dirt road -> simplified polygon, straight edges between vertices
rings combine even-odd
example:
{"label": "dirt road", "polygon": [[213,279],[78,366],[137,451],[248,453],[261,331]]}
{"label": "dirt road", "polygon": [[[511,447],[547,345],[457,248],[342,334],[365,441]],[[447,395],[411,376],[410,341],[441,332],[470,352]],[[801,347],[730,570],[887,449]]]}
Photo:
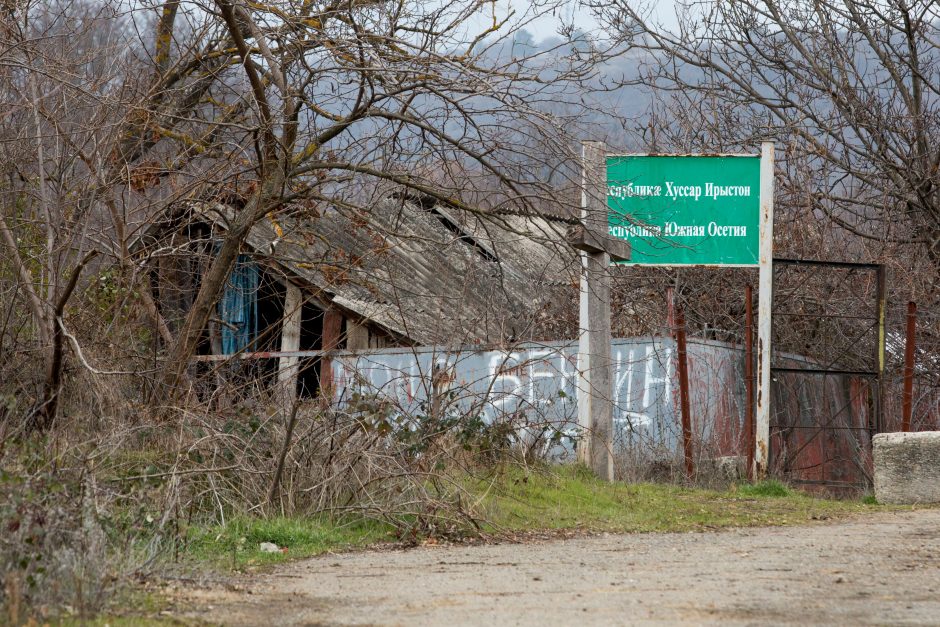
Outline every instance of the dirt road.
{"label": "dirt road", "polygon": [[709,533],[614,535],[518,544],[425,548],[332,555],[299,562],[249,582],[250,592],[205,591],[196,598],[200,618],[229,625],[537,625],[598,625],[650,623],[829,624],[940,624],[940,509],[881,514],[834,523],[800,527],[744,529]]}

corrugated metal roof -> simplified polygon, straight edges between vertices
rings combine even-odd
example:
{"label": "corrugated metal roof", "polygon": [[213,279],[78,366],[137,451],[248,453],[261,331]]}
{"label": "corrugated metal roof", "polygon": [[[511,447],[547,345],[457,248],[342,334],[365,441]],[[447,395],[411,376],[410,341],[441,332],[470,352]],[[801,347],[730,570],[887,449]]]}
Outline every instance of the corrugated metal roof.
{"label": "corrugated metal roof", "polygon": [[[525,337],[533,316],[555,298],[559,287],[570,286],[577,268],[575,253],[564,244],[564,226],[543,219],[508,216],[492,220],[450,209],[441,213],[453,223],[447,225],[435,211],[403,198],[388,198],[367,213],[332,207],[318,214],[310,209],[282,212],[281,216],[263,220],[250,231],[247,245],[332,296],[336,304],[418,343],[490,343]],[[221,214],[223,225],[232,210],[218,205],[201,209],[202,215]]]}

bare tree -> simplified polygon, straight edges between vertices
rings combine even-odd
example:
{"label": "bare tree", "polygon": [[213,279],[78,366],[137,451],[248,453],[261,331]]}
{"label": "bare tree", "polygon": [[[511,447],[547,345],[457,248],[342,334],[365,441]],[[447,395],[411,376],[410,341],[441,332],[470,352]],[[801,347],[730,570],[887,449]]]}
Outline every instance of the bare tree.
{"label": "bare tree", "polygon": [[[63,317],[84,270],[96,255],[107,250],[112,238],[103,239],[94,206],[99,203],[101,187],[88,175],[101,155],[95,148],[105,112],[101,97],[114,73],[103,57],[114,54],[124,22],[104,7],[79,2],[68,5],[72,20],[62,20],[66,5],[27,3],[12,5],[0,20],[0,38],[4,46],[0,58],[0,91],[3,95],[3,120],[0,124],[0,159],[6,176],[0,185],[0,245],[3,249],[6,269],[16,277],[13,305],[21,298],[30,314],[27,334],[36,340],[23,348],[30,352],[38,349],[43,380],[39,397],[28,422],[39,428],[50,428],[57,414],[63,375],[66,330]],[[4,322],[4,341],[13,336],[17,326],[14,306]],[[12,349],[12,342],[0,341],[0,346]],[[100,28],[109,22],[116,30]]]}
{"label": "bare tree", "polygon": [[[660,28],[628,0],[595,4],[601,20],[648,54],[638,56],[640,69],[628,82],[654,89],[657,99],[670,105],[658,123],[679,131],[671,139],[695,148],[718,149],[751,145],[764,138],[779,139],[785,160],[784,192],[858,237],[914,247],[940,269],[940,150],[936,149],[940,135],[940,93],[936,79],[940,63],[936,4],[929,2],[903,2],[770,0],[696,3],[680,15],[678,28]],[[668,131],[651,143],[668,144]]]}
{"label": "bare tree", "polygon": [[[219,104],[202,104],[192,109],[193,125],[214,134],[210,142],[190,131],[167,134],[178,144],[217,150],[220,137],[228,138],[225,159],[243,164],[243,174],[252,184],[201,284],[200,290],[166,362],[163,382],[173,389],[197,343],[250,228],[265,216],[273,217],[286,202],[300,198],[370,211],[375,198],[362,190],[382,189],[381,182],[394,184],[465,210],[491,216],[538,212],[537,198],[549,195],[549,187],[533,177],[518,176],[510,167],[526,149],[528,138],[538,138],[543,160],[571,154],[569,136],[560,121],[545,113],[540,104],[575,98],[573,89],[592,74],[602,51],[583,52],[566,45],[521,56],[505,46],[503,31],[514,32],[494,14],[490,25],[473,33],[471,19],[484,6],[477,2],[453,2],[434,5],[418,2],[339,2],[263,5],[218,0],[208,13],[200,29],[213,34],[170,63],[164,75],[211,60],[220,66],[218,81],[205,91]],[[471,206],[462,187],[420,174],[419,165],[430,160],[459,163],[499,182],[502,201],[493,207]],[[158,24],[161,33],[172,33],[174,3],[169,3]]]}
{"label": "bare tree", "polygon": [[[312,215],[325,210],[371,213],[390,188],[405,189],[489,222],[550,211],[554,217],[578,214],[555,190],[573,184],[584,89],[610,51],[577,35],[559,38],[549,47],[517,46],[516,35],[525,25],[563,1],[542,3],[518,15],[476,0],[446,3],[354,1],[248,3],[236,0],[205,3],[171,0],[150,6],[107,0],[17,4],[3,19],[3,158],[8,170],[0,230],[17,313],[29,310],[34,330],[18,345],[39,352],[58,374],[46,376],[42,427],[52,423],[57,408],[46,401],[56,395],[69,345],[79,354],[82,338],[59,325],[69,297],[82,287],[81,270],[114,267],[100,281],[116,281],[120,293],[107,316],[95,323],[90,308],[81,308],[91,328],[113,332],[113,313],[130,307],[147,325],[145,346],[159,346],[166,359],[152,361],[164,389],[176,391],[249,232],[259,221],[268,220],[277,228],[280,212],[305,207]],[[198,293],[180,324],[168,325],[152,292],[148,272],[132,252],[142,230],[189,202],[224,200],[232,211],[201,277]]]}
{"label": "bare tree", "polygon": [[[940,65],[937,5],[932,2],[763,0],[706,1],[682,6],[675,27],[663,27],[631,0],[593,4],[602,21],[633,45],[635,66],[628,69],[620,84],[641,90],[652,102],[640,130],[649,149],[655,152],[751,152],[762,139],[777,140],[774,252],[777,256],[884,263],[888,268],[887,347],[885,365],[885,429],[900,423],[891,399],[900,392],[900,351],[905,303],[911,299],[930,312],[940,303],[940,149],[940,92],[936,78]],[[816,269],[797,271],[780,266],[775,277],[775,323],[774,352],[800,355],[824,364],[848,364],[860,370],[877,368],[878,322],[868,317],[876,301],[874,274]],[[739,316],[740,290],[718,289],[742,274],[729,273],[697,282],[702,296],[694,299],[692,323],[704,321],[726,328]],[[925,381],[937,378],[933,361],[940,329],[930,315],[920,319],[917,332]],[[935,384],[926,383],[924,398],[934,398]]]}

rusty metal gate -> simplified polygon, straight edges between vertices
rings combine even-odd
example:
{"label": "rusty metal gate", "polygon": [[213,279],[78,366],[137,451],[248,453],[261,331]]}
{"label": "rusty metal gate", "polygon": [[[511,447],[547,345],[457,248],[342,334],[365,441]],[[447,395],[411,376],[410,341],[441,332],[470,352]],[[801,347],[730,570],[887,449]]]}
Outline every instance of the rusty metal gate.
{"label": "rusty metal gate", "polygon": [[775,259],[772,308],[770,471],[788,482],[837,492],[856,493],[870,487],[872,478],[871,437],[881,430],[884,362],[886,287],[885,267],[881,264]]}

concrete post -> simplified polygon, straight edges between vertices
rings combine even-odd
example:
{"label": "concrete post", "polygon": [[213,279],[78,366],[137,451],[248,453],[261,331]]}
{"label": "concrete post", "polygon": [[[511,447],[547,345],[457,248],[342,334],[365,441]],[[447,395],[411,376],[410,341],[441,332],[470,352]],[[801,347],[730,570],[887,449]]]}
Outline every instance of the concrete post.
{"label": "concrete post", "polygon": [[[611,323],[609,293],[609,255],[605,252],[581,252],[582,267],[580,305],[578,412],[579,423],[585,434],[579,446],[579,459],[590,466],[598,476],[609,481],[613,481],[613,411],[611,391]],[[587,141],[582,143],[582,221],[586,231],[602,234],[606,237],[608,220],[606,194],[606,145],[602,142]]]}

